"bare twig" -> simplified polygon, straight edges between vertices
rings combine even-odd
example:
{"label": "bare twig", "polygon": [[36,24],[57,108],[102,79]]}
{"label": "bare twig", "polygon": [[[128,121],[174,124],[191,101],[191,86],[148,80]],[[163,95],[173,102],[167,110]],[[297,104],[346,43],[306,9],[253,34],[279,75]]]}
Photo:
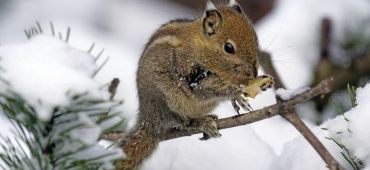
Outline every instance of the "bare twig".
{"label": "bare twig", "polygon": [[350,68],[346,68],[338,67],[332,64],[330,61],[326,60],[321,60],[317,67],[317,71],[316,71],[314,83],[320,82],[320,81],[329,77],[334,77],[335,81],[333,88],[335,90],[346,88],[348,83],[353,84],[357,84],[358,80],[362,77],[366,76],[370,74],[370,66],[369,68],[370,60],[370,50],[368,50],[368,51],[364,56],[360,57],[357,58],[352,61],[352,65]]}
{"label": "bare twig", "polygon": [[[269,106],[262,109],[243,114],[238,115],[217,120],[218,128],[221,129],[231,128],[248,124],[278,115],[280,113],[280,109],[283,107],[293,106],[299,103],[302,103],[311,99],[314,97],[321,95],[325,95],[331,91],[331,86],[332,80],[329,79],[322,82],[315,87],[289,100],[281,102],[281,103]],[[193,130],[195,131],[188,131],[174,130],[161,136],[168,136],[162,140],[167,140],[180,137],[201,133],[201,131]],[[114,133],[109,133],[102,136],[103,139],[112,140],[116,140],[124,136],[125,133],[121,132],[112,132]]]}
{"label": "bare twig", "polygon": [[[311,145],[324,161],[330,169],[331,170],[344,170],[344,169],[334,158],[320,141],[313,133],[304,123],[300,118],[296,112],[295,109],[295,105],[283,105],[281,106],[279,114],[294,126],[301,134]],[[281,82],[280,78],[277,74],[272,63],[270,56],[268,53],[262,53],[265,55],[262,55],[264,60],[267,64],[263,65],[266,72],[274,76],[276,75],[276,77],[274,77],[275,82],[277,82],[275,85],[276,88],[284,88],[284,86]],[[277,97],[277,103],[281,105],[284,101]],[[331,83],[332,84],[327,86],[329,91],[330,91],[333,84]],[[333,81],[332,77],[330,80]]]}
{"label": "bare twig", "polygon": [[295,112],[294,107],[290,107],[292,108],[286,108],[280,115],[290,122],[304,137],[311,145],[325,162],[330,170],[344,170],[344,169],[335,159],[328,151],[325,147],[313,133],[304,123],[299,117],[297,113]]}
{"label": "bare twig", "polygon": [[118,85],[119,85],[120,81],[118,78],[114,78],[111,82],[108,88],[108,92],[111,94],[110,99],[112,100],[114,97],[116,93]]}
{"label": "bare twig", "polygon": [[329,18],[325,18],[322,20],[321,27],[321,35],[320,52],[321,58],[327,58],[331,55],[330,53],[330,49],[329,47],[331,43],[331,37],[332,27],[332,23],[330,19]]}
{"label": "bare twig", "polygon": [[[317,96],[326,94],[331,91],[331,84],[332,80],[329,79],[324,81],[315,87],[289,100],[281,102],[271,106],[266,107],[262,109],[243,114],[238,115],[217,120],[218,125],[218,129],[223,129],[235,127],[248,124],[272,117],[280,114],[282,108],[294,107],[296,104],[304,102],[309,100]],[[180,137],[193,135],[194,134],[201,133],[201,131],[193,130],[195,131],[187,131],[175,130],[167,134],[163,135],[167,137],[162,140],[167,140]]]}

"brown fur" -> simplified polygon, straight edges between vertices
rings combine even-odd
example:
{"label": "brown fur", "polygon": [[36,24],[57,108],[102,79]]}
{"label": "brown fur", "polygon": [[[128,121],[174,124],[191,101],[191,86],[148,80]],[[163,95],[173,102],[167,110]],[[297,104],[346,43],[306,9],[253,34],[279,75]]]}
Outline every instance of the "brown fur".
{"label": "brown fur", "polygon": [[[257,51],[258,45],[256,35],[251,24],[246,16],[230,7],[224,6],[214,11],[210,11],[204,16],[192,21],[173,21],[163,26],[153,35],[141,57],[137,74],[137,79],[139,102],[139,112],[136,126],[123,144],[123,148],[128,158],[117,162],[117,169],[126,170],[137,169],[141,162],[153,152],[160,141],[162,135],[173,128],[186,126],[189,119],[201,118],[209,114],[220,101],[234,98],[242,93],[240,86],[255,78],[257,74]],[[211,72],[210,76],[201,81],[198,88],[190,88],[182,78],[191,74],[195,66],[199,66]],[[231,55],[224,52],[223,45],[230,40],[235,46],[235,54]]]}

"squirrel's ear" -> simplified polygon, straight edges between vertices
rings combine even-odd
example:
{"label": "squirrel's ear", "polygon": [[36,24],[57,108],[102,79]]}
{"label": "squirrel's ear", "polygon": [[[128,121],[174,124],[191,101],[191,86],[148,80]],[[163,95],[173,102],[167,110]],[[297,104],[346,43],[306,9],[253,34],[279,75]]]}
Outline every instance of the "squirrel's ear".
{"label": "squirrel's ear", "polygon": [[209,36],[210,36],[216,33],[222,22],[222,18],[220,13],[216,10],[207,10],[204,17],[203,22],[203,29],[205,34]]}
{"label": "squirrel's ear", "polygon": [[237,0],[229,0],[229,7],[233,8],[235,10],[240,13],[243,13],[243,11],[239,3],[237,2],[235,1]]}
{"label": "squirrel's ear", "polygon": [[205,11],[213,10],[217,10],[216,6],[211,2],[213,1],[208,0],[207,3]]}

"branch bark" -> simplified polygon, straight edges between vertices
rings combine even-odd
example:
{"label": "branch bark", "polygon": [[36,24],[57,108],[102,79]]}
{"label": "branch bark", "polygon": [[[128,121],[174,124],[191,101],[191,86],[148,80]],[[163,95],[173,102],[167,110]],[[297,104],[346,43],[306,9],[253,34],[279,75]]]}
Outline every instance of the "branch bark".
{"label": "branch bark", "polygon": [[344,170],[344,169],[335,159],[328,151],[325,147],[314,134],[304,123],[299,117],[297,113],[295,112],[294,108],[287,108],[287,110],[283,111],[280,115],[283,117],[293,125],[302,135],[311,145],[317,152],[327,165],[330,170]]}
{"label": "branch bark", "polygon": [[[221,129],[225,129],[245,125],[275,116],[279,114],[282,108],[295,106],[297,104],[305,102],[317,96],[324,95],[330,92],[332,84],[333,79],[328,79],[323,81],[316,86],[309,90],[292,98],[289,100],[283,101],[280,103],[269,106],[262,109],[238,115],[217,120],[218,128]],[[181,137],[194,135],[195,134],[201,133],[201,131],[187,131],[175,130],[167,134],[162,136],[168,136],[161,140],[168,140]],[[124,138],[126,132],[113,132],[102,135],[102,139],[113,140],[118,140]]]}
{"label": "branch bark", "polygon": [[[333,79],[328,79],[323,81],[315,87],[301,94],[300,94],[289,100],[283,101],[279,103],[266,107],[262,109],[243,114],[238,115],[230,117],[220,119],[217,121],[218,129],[225,129],[245,125],[275,116],[280,114],[281,110],[284,108],[289,108],[293,107],[297,104],[305,102],[317,96],[324,95],[330,92],[332,84]],[[180,137],[187,136],[192,136],[190,135],[201,133],[201,131],[193,130],[195,131],[187,131],[175,130],[170,133],[162,136],[167,136],[161,140],[167,140]]]}
{"label": "branch bark", "polygon": [[[316,136],[314,134],[304,123],[300,118],[296,112],[295,109],[295,105],[288,105],[284,107],[283,106],[279,114],[294,126],[300,133],[311,145],[324,161],[326,163],[330,170],[344,170],[344,169],[335,159],[329,152]],[[264,69],[267,73],[273,75],[277,75],[276,71],[272,63],[271,57],[268,53],[262,52],[259,54],[263,54],[261,58],[265,62]],[[277,77],[274,77],[276,82],[279,82],[275,84],[275,88],[284,88],[284,86],[281,81],[279,76],[275,76]],[[284,101],[277,96],[276,100],[278,104],[280,104]],[[330,88],[329,92],[332,89],[333,83],[329,86]],[[331,79],[329,80],[334,81],[332,77]]]}

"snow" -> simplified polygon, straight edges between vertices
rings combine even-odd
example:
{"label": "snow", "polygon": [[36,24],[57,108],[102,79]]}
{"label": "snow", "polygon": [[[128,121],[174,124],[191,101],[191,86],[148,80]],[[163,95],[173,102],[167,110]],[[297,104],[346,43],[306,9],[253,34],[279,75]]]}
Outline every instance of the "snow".
{"label": "snow", "polygon": [[[92,42],[96,42],[97,46],[92,53],[96,54],[104,47],[111,57],[104,69],[96,76],[97,80],[105,83],[111,81],[113,77],[118,77],[121,81],[116,98],[126,100],[121,108],[123,114],[130,122],[134,122],[138,104],[136,90],[135,78],[138,59],[148,38],[158,26],[176,17],[191,18],[202,11],[191,11],[164,1],[143,0],[117,1],[84,0],[77,3],[71,0],[62,2],[40,0],[32,2],[15,1],[8,7],[0,21],[0,34],[1,50],[9,42],[21,42],[25,46],[30,45],[34,41],[26,42],[21,30],[38,20],[45,26],[50,19],[56,24],[56,28],[64,28],[71,25],[72,31],[70,44],[86,51]],[[326,169],[322,161],[311,147],[297,132],[293,127],[280,117],[275,117],[248,125],[222,131],[222,138],[206,141],[199,141],[198,136],[182,138],[161,143],[159,148],[153,156],[145,163],[145,169],[171,169],[175,170],[204,168],[215,169],[244,169],[250,167],[249,169]],[[370,10],[369,0],[328,0],[324,1],[316,0],[307,1],[301,0],[278,0],[277,5],[272,14],[256,26],[261,48],[272,53],[273,61],[285,85],[290,89],[309,85],[314,67],[318,60],[319,27],[321,18],[327,16],[332,18],[335,27],[333,36],[334,40],[343,41],[346,37],[341,36],[357,33],[359,29],[368,27],[359,25],[368,23]],[[324,138],[332,135],[345,142],[350,140],[341,136],[335,136],[334,131],[345,129],[343,117],[337,117],[333,123],[328,122],[332,127],[331,133],[313,125],[310,126],[325,144],[342,163],[346,162],[341,155],[337,145]],[[274,92],[269,90],[250,102],[255,110],[275,103]],[[365,149],[369,150],[364,142],[368,135],[363,135],[364,140],[357,135],[353,142],[359,142],[362,146],[353,146],[352,151],[359,158],[366,160],[367,154]],[[212,113],[217,113],[220,117],[231,116],[235,114],[230,103],[223,103]],[[359,126],[351,125],[351,131],[362,134],[360,126],[366,127],[364,122],[369,119],[362,115],[363,120],[352,118],[354,122],[361,122]],[[57,98],[50,96],[47,103],[50,107],[57,102],[68,104],[63,97]],[[358,95],[358,103],[370,100],[364,91]],[[24,89],[26,96],[31,94],[27,90],[52,91],[41,89]],[[59,77],[63,79],[72,73],[58,73]],[[335,54],[339,53],[338,44],[334,44]],[[22,81],[26,83],[35,83],[28,79]],[[54,88],[49,85],[40,85],[44,87]],[[75,68],[64,68],[69,71]],[[71,82],[60,82],[67,85]],[[55,40],[45,40],[49,43]],[[346,114],[346,118],[353,117]]]}
{"label": "snow", "polygon": [[[144,165],[143,170],[155,170],[168,169],[177,170],[190,169],[194,170],[213,169],[221,170],[240,169],[247,167],[251,169],[266,170],[269,168],[268,162],[271,162],[276,156],[272,148],[266,144],[263,140],[259,138],[250,126],[242,126],[240,127],[222,130],[220,132],[222,136],[216,139],[211,139],[207,141],[200,141],[201,134],[189,137],[180,138],[160,143],[159,147],[151,157]],[[235,115],[236,113],[233,109],[230,103],[223,103],[216,109],[214,113],[223,117]]]}
{"label": "snow", "polygon": [[[325,17],[331,18],[333,25],[333,32],[332,37],[333,43],[331,48],[333,56],[344,57],[340,50],[341,44],[349,37],[358,34],[369,37],[370,33],[370,29],[364,29],[370,27],[370,1],[366,0],[311,0],[307,1],[303,0],[278,0],[274,9],[270,15],[257,24],[256,29],[260,44],[262,50],[266,50],[272,54],[272,60],[277,71],[287,88],[293,89],[310,85],[315,67],[319,60],[320,34],[321,20]],[[339,60],[337,58],[332,61]]]}
{"label": "snow", "polygon": [[[351,165],[345,159],[342,155],[342,153],[356,161],[362,160],[365,166],[364,169],[370,169],[370,129],[368,127],[370,116],[368,112],[370,109],[370,83],[363,88],[358,88],[356,94],[357,106],[356,106],[342,115],[324,122],[320,127],[311,126],[310,128],[320,140],[329,150],[340,163],[347,169],[352,169]],[[289,170],[302,169],[304,170],[319,169],[326,170],[325,165],[319,156],[307,142],[301,137],[297,137],[292,141],[285,144],[282,154],[278,156],[271,166],[279,170]],[[349,152],[349,154],[336,143],[337,142],[345,147]],[[308,157],[311,161],[306,161]]]}
{"label": "snow", "polygon": [[370,142],[369,144],[370,136],[370,131],[368,127],[370,118],[369,110],[370,108],[370,86],[369,84],[362,88],[357,89],[356,94],[357,106],[353,108],[347,112],[345,114],[327,122],[327,127],[329,130],[329,136],[335,139],[349,149],[352,155],[365,162],[366,168],[370,168]]}
{"label": "snow", "polygon": [[[29,41],[23,44],[5,46],[0,46],[1,65],[4,70],[2,78],[8,81],[12,90],[16,91],[35,108],[40,118],[46,121],[50,118],[53,109],[57,106],[68,106],[70,99],[69,94],[79,94],[88,93],[93,97],[101,98],[108,97],[108,93],[98,89],[101,85],[90,77],[98,67],[94,62],[93,56],[83,51],[77,50],[61,40],[53,37],[43,35],[34,37]],[[3,87],[3,89],[8,87]]]}
{"label": "snow", "polygon": [[[33,136],[42,142],[38,147],[45,148],[54,140],[56,149],[53,156],[57,159],[59,159],[58,155],[64,155],[63,159],[68,160],[72,158],[80,160],[86,160],[93,159],[95,163],[100,163],[103,169],[112,169],[114,160],[125,157],[123,151],[118,147],[113,147],[108,149],[98,143],[102,132],[121,122],[121,118],[117,116],[101,121],[91,116],[109,111],[116,112],[114,106],[116,102],[109,102],[109,95],[107,86],[94,79],[93,74],[101,67],[95,63],[95,57],[87,52],[79,50],[60,39],[45,34],[34,36],[28,41],[17,44],[0,46],[0,50],[2,73],[2,78],[7,82],[1,84],[0,89],[2,93],[14,92],[27,102],[35,111],[39,119],[45,123],[49,121],[57,106],[59,112],[63,112],[64,109],[71,109],[68,113],[53,119],[55,123],[48,134],[41,134]],[[79,100],[85,97],[94,100],[102,100],[107,102],[100,104],[96,104],[91,108]],[[31,161],[37,169],[45,169],[37,160]],[[87,111],[74,112],[73,107],[81,107],[81,104]],[[19,112],[16,117],[21,119],[26,114]],[[22,146],[26,151],[30,150],[29,146]],[[77,95],[80,95],[79,99],[71,99]],[[39,132],[46,129],[38,129]],[[74,151],[80,151],[71,155]],[[49,163],[50,159],[44,162]],[[30,160],[38,158],[32,157]],[[56,169],[60,168],[57,164]]]}
{"label": "snow", "polygon": [[294,89],[289,90],[280,88],[276,90],[276,95],[283,100],[288,100],[295,97],[296,96],[305,92],[311,88],[307,87],[302,87],[297,89],[292,90]]}

